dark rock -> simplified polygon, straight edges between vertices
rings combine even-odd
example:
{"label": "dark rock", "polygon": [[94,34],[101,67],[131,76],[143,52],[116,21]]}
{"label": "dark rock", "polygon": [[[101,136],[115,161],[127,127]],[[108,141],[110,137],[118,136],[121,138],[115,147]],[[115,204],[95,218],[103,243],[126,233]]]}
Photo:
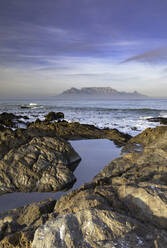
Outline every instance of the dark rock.
{"label": "dark rock", "polygon": [[30,135],[34,132],[37,132],[45,136],[57,136],[63,138],[67,140],[86,139],[108,139],[112,140],[118,145],[124,145],[131,137],[130,135],[120,132],[116,129],[100,129],[92,125],[85,124],[81,124],[77,122],[72,123],[68,123],[67,121],[48,123],[48,121],[42,121],[38,123],[35,122],[28,125],[28,129],[27,131]]}
{"label": "dark rock", "polygon": [[2,125],[0,125],[0,132],[5,131],[5,127]]}
{"label": "dark rock", "polygon": [[59,120],[64,118],[64,114],[61,112],[50,112],[45,116],[45,120],[51,122],[49,121]]}
{"label": "dark rock", "polygon": [[159,122],[161,124],[167,125],[167,118],[163,117],[155,117],[153,118],[148,118],[147,120],[150,122]]}
{"label": "dark rock", "polygon": [[19,122],[17,123],[22,123],[24,122],[19,119],[23,119],[27,119],[25,120],[30,119],[26,116],[24,116],[18,115],[20,116],[15,115],[12,113],[2,112],[4,113],[0,114],[0,124],[3,125],[7,127],[13,128],[17,126],[16,123]]}
{"label": "dark rock", "polygon": [[[38,117],[35,121],[36,125],[37,124],[41,123],[41,121]],[[28,124],[29,126],[29,123]]]}
{"label": "dark rock", "polygon": [[0,113],[0,123],[6,126],[7,127],[15,127],[15,125],[13,121],[17,118],[14,114],[5,112],[4,111],[1,115]]}
{"label": "dark rock", "polygon": [[136,131],[137,131],[137,127],[132,127],[131,130]]}

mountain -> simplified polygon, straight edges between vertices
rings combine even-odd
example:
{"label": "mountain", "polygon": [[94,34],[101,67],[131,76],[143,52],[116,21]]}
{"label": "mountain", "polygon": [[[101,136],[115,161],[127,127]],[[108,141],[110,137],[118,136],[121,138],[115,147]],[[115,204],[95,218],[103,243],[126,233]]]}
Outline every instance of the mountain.
{"label": "mountain", "polygon": [[144,95],[141,94],[136,91],[132,92],[133,93],[127,92],[121,92],[114,89],[110,87],[85,87],[80,89],[74,88],[72,88],[65,91],[56,97],[60,98],[79,99],[119,99],[141,99],[148,98],[148,96]]}

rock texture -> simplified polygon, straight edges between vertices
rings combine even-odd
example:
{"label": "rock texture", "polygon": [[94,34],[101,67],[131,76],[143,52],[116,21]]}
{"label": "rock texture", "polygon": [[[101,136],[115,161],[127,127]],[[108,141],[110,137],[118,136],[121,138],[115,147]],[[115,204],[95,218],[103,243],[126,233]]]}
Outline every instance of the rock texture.
{"label": "rock texture", "polygon": [[57,191],[66,189],[70,187],[76,180],[72,172],[76,166],[80,159],[79,155],[74,151],[70,144],[63,140],[49,137],[35,137],[31,139],[31,140],[24,144],[19,146],[18,148],[14,148],[8,151],[0,161],[0,193],[15,192],[19,191],[23,192],[40,191]]}
{"label": "rock texture", "polygon": [[33,239],[34,233],[38,226],[45,223],[48,219],[50,214],[53,210],[56,201],[50,199],[45,201],[34,203],[22,208],[12,210],[7,212],[2,215],[1,214],[0,223],[0,247],[3,248],[11,247],[24,248],[30,247],[31,244]]}
{"label": "rock texture", "polygon": [[28,126],[27,132],[31,134],[31,135],[34,133],[38,133],[42,134],[46,136],[56,136],[63,138],[67,140],[71,139],[100,139],[104,138],[112,140],[117,144],[120,145],[124,145],[131,137],[130,135],[120,132],[116,129],[100,129],[92,125],[85,124],[81,124],[77,122],[72,123],[68,123],[67,121],[56,122],[50,123],[47,121],[36,121],[38,122],[30,123]]}
{"label": "rock texture", "polygon": [[67,247],[88,248],[92,248],[96,247],[101,248],[115,248],[136,247],[134,248],[145,247],[149,248],[156,247],[154,244],[157,244],[157,247],[162,247],[166,244],[165,236],[165,232],[159,231],[155,228],[141,223],[136,221],[136,220],[109,210],[91,209],[86,209],[73,214],[68,214],[49,221],[43,226],[39,227],[36,231],[32,246],[32,248],[57,247],[62,248]]}

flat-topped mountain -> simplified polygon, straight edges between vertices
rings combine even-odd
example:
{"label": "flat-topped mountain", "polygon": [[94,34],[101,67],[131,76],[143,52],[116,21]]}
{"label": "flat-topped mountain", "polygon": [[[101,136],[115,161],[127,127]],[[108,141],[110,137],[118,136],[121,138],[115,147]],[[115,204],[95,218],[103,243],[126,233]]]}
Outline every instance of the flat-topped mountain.
{"label": "flat-topped mountain", "polygon": [[86,98],[92,99],[90,98],[98,98],[106,99],[104,98],[119,99],[142,99],[147,98],[147,96],[141,94],[136,91],[132,92],[121,92],[114,89],[110,87],[85,87],[80,89],[74,88],[70,88],[70,89],[65,91],[59,95],[57,96],[60,98],[71,98],[75,99]]}

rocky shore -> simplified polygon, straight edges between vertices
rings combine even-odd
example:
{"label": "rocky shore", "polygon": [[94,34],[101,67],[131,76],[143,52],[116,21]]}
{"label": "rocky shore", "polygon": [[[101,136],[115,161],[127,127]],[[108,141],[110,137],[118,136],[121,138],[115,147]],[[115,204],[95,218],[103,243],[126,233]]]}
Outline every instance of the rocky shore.
{"label": "rocky shore", "polygon": [[87,248],[135,248],[163,248],[167,246],[167,126],[162,126],[147,129],[140,134],[134,137],[121,133],[117,130],[99,129],[90,125],[82,125],[78,123],[68,123],[64,121],[53,122],[36,120],[38,121],[28,124],[26,129],[17,129],[13,131],[3,126],[4,130],[0,131],[0,149],[1,153],[0,168],[0,184],[1,193],[20,191],[54,191],[66,189],[74,183],[75,179],[72,173],[80,159],[79,155],[75,152],[68,142],[69,139],[108,138],[123,147],[123,155],[109,163],[94,177],[93,181],[63,196],[58,201],[50,199],[42,202],[34,203],[19,209],[14,209],[0,215],[0,247],[35,248],[66,248]]}

